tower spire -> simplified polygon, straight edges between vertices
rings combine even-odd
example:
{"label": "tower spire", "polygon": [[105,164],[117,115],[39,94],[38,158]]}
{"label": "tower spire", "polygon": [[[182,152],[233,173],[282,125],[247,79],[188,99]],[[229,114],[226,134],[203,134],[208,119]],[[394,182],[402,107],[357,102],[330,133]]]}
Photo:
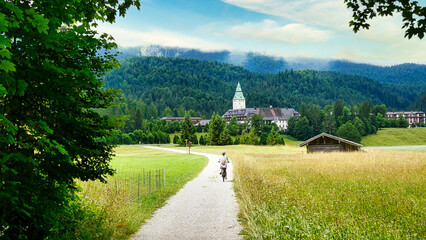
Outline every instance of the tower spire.
{"label": "tower spire", "polygon": [[240,109],[245,108],[245,100],[239,81],[236,88],[236,91],[233,100],[233,109]]}

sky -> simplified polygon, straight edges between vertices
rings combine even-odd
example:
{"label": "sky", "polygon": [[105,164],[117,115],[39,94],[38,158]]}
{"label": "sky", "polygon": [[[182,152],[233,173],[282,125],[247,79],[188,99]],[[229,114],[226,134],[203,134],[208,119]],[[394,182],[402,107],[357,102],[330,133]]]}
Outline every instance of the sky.
{"label": "sky", "polygon": [[[302,57],[307,58],[334,59],[346,59],[358,62],[367,62],[386,65],[408,62],[413,63],[426,63],[426,37],[422,41],[416,37],[409,39],[404,38],[404,31],[402,27],[401,16],[381,17],[369,21],[371,25],[369,30],[362,30],[355,34],[348,24],[351,18],[351,13],[346,7],[343,0],[141,0],[141,10],[132,7],[124,18],[118,18],[114,24],[101,23],[98,28],[98,32],[105,32],[111,34],[119,45],[125,47],[156,45],[171,47],[193,48],[208,51],[226,50],[238,53],[250,52],[286,58]],[[419,0],[420,5],[425,6],[426,0]]]}

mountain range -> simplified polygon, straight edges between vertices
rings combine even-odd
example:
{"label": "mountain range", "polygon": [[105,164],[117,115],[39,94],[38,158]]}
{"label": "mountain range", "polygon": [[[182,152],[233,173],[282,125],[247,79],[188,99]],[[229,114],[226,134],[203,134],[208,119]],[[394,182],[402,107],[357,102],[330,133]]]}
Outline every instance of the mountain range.
{"label": "mountain range", "polygon": [[119,48],[121,53],[117,58],[122,59],[132,56],[144,56],[180,58],[232,64],[233,65],[240,66],[250,71],[265,74],[275,74],[287,70],[304,70],[333,71],[346,74],[367,77],[385,83],[422,85],[426,84],[426,65],[420,64],[407,63],[390,66],[380,66],[362,63],[357,63],[346,60],[313,59],[309,58],[283,58],[275,57],[254,53],[236,53],[228,51],[215,51],[207,52],[195,49],[178,48],[158,46],[154,46]]}

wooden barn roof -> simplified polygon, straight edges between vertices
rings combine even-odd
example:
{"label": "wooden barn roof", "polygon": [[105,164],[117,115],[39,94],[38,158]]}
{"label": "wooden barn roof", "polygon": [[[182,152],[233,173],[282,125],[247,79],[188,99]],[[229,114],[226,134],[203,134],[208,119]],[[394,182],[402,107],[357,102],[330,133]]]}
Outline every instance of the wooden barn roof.
{"label": "wooden barn roof", "polygon": [[302,143],[299,144],[299,147],[301,147],[308,144],[308,143],[313,141],[321,137],[326,137],[334,139],[338,141],[345,142],[345,143],[359,147],[363,147],[363,145],[349,140],[332,135],[325,133],[321,133],[307,140]]}

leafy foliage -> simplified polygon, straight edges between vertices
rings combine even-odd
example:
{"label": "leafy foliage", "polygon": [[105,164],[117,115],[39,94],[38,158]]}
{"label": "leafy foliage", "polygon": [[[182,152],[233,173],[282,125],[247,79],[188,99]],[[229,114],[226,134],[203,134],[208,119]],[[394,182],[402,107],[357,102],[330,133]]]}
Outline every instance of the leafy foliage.
{"label": "leafy foliage", "polygon": [[[102,75],[118,64],[110,50],[117,46],[107,34],[98,35],[94,29],[98,22],[114,22],[117,14],[123,17],[131,4],[139,8],[139,0],[111,1],[60,1],[54,2],[41,0],[39,1],[0,1],[0,171],[0,237],[7,239],[40,239],[64,236],[73,231],[75,221],[72,203],[75,199],[75,190],[74,179],[88,180],[103,179],[114,171],[108,166],[112,153],[112,146],[98,139],[108,136],[116,125],[111,119],[99,115],[92,109],[108,107],[114,99],[115,91],[103,89]],[[98,54],[99,49],[105,49],[104,54]]]}
{"label": "leafy foliage", "polygon": [[406,29],[404,37],[408,37],[410,40],[414,35],[421,39],[423,38],[426,31],[426,6],[421,6],[417,1],[397,0],[381,0],[371,1],[349,0],[344,0],[348,8],[353,10],[353,20],[351,20],[349,24],[353,29],[356,34],[361,28],[369,29],[370,25],[367,21],[378,16],[391,16],[395,13],[401,13],[403,24],[402,28]]}

